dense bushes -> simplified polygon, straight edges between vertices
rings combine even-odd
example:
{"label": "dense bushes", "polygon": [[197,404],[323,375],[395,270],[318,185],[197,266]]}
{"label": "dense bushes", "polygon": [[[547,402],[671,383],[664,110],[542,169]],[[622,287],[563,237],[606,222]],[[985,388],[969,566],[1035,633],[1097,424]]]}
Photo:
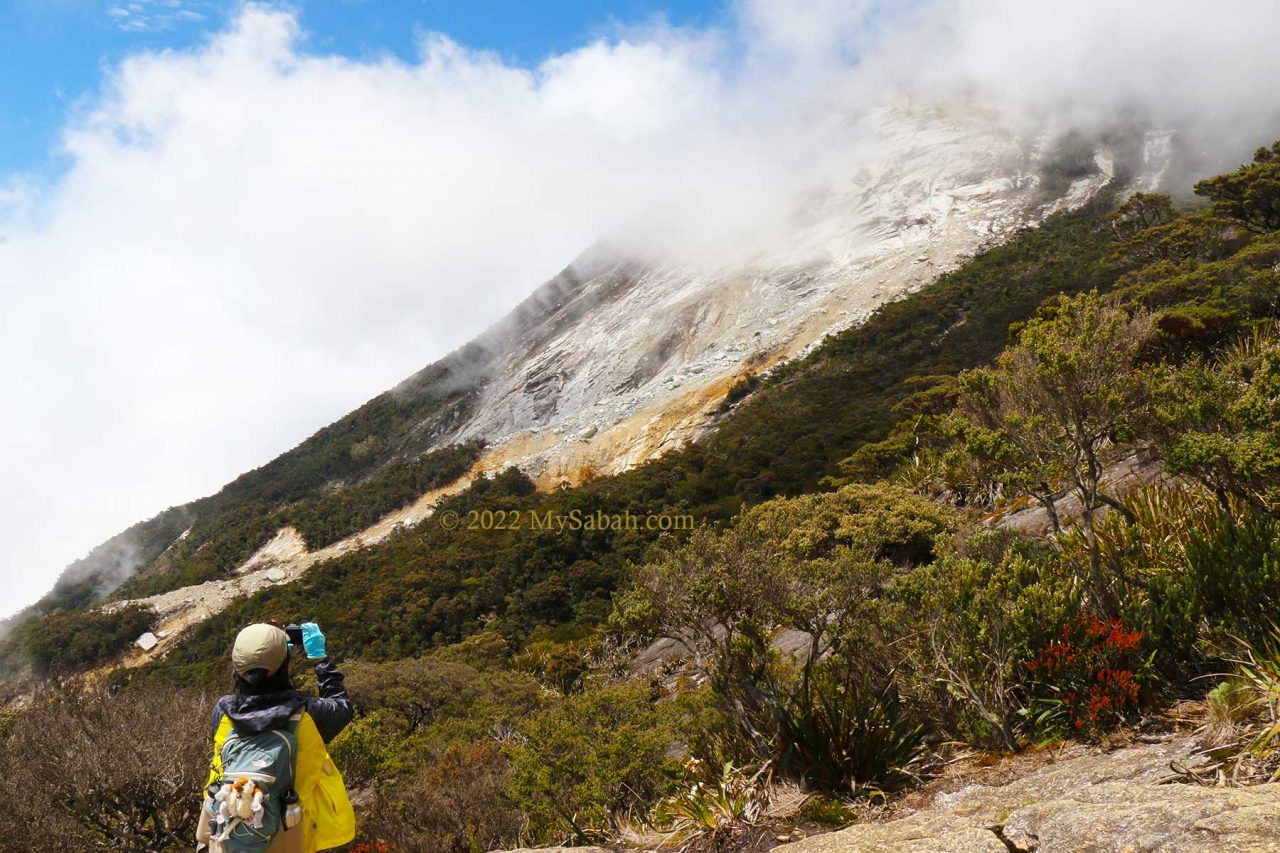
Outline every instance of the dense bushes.
{"label": "dense bushes", "polygon": [[453,647],[430,658],[381,664],[353,664],[347,669],[358,718],[332,743],[331,752],[351,782],[372,786],[372,800],[361,828],[362,838],[407,851],[467,851],[515,845],[518,841],[557,841],[608,837],[622,812],[643,813],[681,778],[682,751],[702,748],[720,724],[704,693],[684,692],[671,696],[649,684],[623,681],[566,697],[548,693],[526,676],[501,668],[479,668],[449,658],[467,651]]}
{"label": "dense bushes", "polygon": [[922,639],[913,649],[911,688],[916,699],[927,704],[934,719],[945,721],[950,734],[973,744],[1011,748],[1018,742],[1019,713],[1028,699],[1026,662],[1054,638],[1057,629],[1075,616],[1082,599],[1081,588],[1068,564],[1048,544],[1001,531],[968,529],[946,543],[941,559],[898,579],[890,593],[907,612],[918,614]]}
{"label": "dense bushes", "polygon": [[5,797],[0,813],[0,837],[6,850],[73,849],[83,851],[151,851],[189,848],[193,843],[201,790],[208,772],[210,735],[208,724],[211,700],[208,696],[169,689],[138,691],[114,696],[101,687],[74,684],[37,696],[30,706],[17,714],[6,732],[0,732],[0,772],[13,794]]}
{"label": "dense bushes", "polygon": [[517,721],[544,704],[537,682],[524,674],[502,669],[482,668],[437,654],[433,657],[384,663],[354,663],[347,668],[348,688],[359,717],[333,742],[333,755],[356,782],[367,782],[408,772],[438,758],[449,746],[482,740],[498,732],[512,730]]}
{"label": "dense bushes", "polygon": [[614,818],[628,812],[645,812],[681,778],[681,753],[695,737],[705,733],[710,713],[698,694],[683,694],[667,699],[647,685],[625,683],[565,698],[523,723],[507,752],[513,769],[508,791],[528,817],[530,839],[541,842],[601,840],[615,830]]}
{"label": "dense bushes", "polygon": [[[954,527],[954,517],[931,501],[897,487],[850,485],[833,492],[770,501],[748,510],[724,532],[698,531],[684,544],[671,544],[633,572],[634,586],[620,601],[615,623],[621,628],[676,640],[692,655],[709,679],[722,714],[735,727],[734,758],[742,764],[777,759],[782,768],[811,783],[847,792],[861,785],[887,783],[908,763],[919,743],[919,734],[897,700],[891,676],[903,652],[894,643],[915,631],[914,620],[896,612],[884,593],[897,572],[932,559],[933,542]],[[801,641],[788,652],[779,651],[773,640],[788,629]]]}
{"label": "dense bushes", "polygon": [[[163,670],[198,679],[211,677],[215,662],[224,655],[240,625],[260,619],[290,621],[311,618],[343,638],[346,652],[377,661],[417,656],[430,648],[457,642],[481,629],[483,620],[513,643],[521,644],[542,624],[570,621],[596,625],[609,614],[611,592],[629,559],[640,559],[654,535],[642,530],[538,530],[448,529],[432,519],[373,548],[357,551],[314,567],[299,582],[275,588],[239,602],[200,626],[160,664]],[[671,508],[579,489],[533,495],[529,479],[513,469],[490,478],[480,478],[469,490],[443,503],[437,514],[453,512],[463,519],[470,510],[525,512],[591,515],[599,511],[644,514]]]}
{"label": "dense bushes", "polygon": [[517,805],[503,796],[510,772],[497,743],[490,741],[448,746],[433,763],[377,791],[360,824],[360,837],[370,839],[368,850],[402,853],[472,853],[499,848],[520,837],[525,818]]}
{"label": "dense bushes", "polygon": [[372,478],[314,499],[292,505],[279,516],[280,525],[292,525],[299,530],[311,550],[319,549],[366,528],[385,515],[408,504],[421,495],[452,482],[462,476],[477,458],[482,448],[480,442],[467,442],[434,450],[414,460],[392,465]]}
{"label": "dense bushes", "polygon": [[303,499],[283,504],[276,500],[246,499],[240,504],[218,495],[223,504],[216,512],[201,515],[188,534],[139,575],[126,582],[116,591],[116,598],[138,598],[223,576],[247,559],[282,527],[297,527],[310,549],[318,549],[369,526],[381,517],[412,502],[418,496],[456,480],[470,468],[483,447],[476,441],[433,450],[416,459],[394,463],[365,480],[338,488],[332,482]]}
{"label": "dense bushes", "polygon": [[1206,532],[1192,531],[1187,551],[1189,583],[1193,606],[1199,611],[1196,615],[1226,633],[1260,643],[1280,615],[1280,524],[1274,519],[1249,512],[1239,521],[1227,520]]}
{"label": "dense bushes", "polygon": [[1151,397],[1150,431],[1172,472],[1196,479],[1214,492],[1224,506],[1230,496],[1266,513],[1280,501],[1280,326],[1273,322],[1257,325],[1253,331],[1219,350],[1212,359],[1196,357],[1186,363],[1153,371],[1148,384]]}
{"label": "dense bushes", "polygon": [[42,675],[66,675],[97,665],[120,654],[138,637],[152,627],[154,615],[149,609],[135,604],[108,612],[97,610],[81,610],[56,613],[21,625],[15,635],[35,671]]}

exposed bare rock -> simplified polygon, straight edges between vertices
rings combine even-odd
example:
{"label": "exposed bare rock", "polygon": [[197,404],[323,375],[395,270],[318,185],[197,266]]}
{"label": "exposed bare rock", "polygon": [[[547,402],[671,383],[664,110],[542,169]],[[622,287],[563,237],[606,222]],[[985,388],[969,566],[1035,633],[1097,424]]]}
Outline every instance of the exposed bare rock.
{"label": "exposed bare rock", "polygon": [[1214,851],[1280,851],[1280,784],[1242,788],[1211,788],[1182,784],[1160,784],[1172,778],[1171,765],[1196,766],[1199,762],[1192,739],[1182,738],[1168,742],[1130,747],[1110,753],[1086,755],[1049,764],[1009,784],[997,787],[974,785],[937,796],[931,807],[886,823],[867,823],[775,848],[778,853],[891,853],[1113,853],[1148,851],[1207,853]]}
{"label": "exposed bare rock", "polygon": [[290,563],[305,555],[307,551],[307,545],[301,534],[294,527],[286,527],[279,530],[274,537],[261,547],[236,569],[236,574],[245,574]]}
{"label": "exposed bare rock", "polygon": [[1086,787],[1045,803],[1036,803],[1013,812],[1003,826],[1003,835],[1014,849],[1048,853],[1055,851],[1078,851],[1084,853],[1108,851],[1180,851],[1186,853],[1217,851],[1280,851],[1280,785],[1273,784],[1247,788],[1207,788],[1189,785],[1142,786],[1121,781]]}
{"label": "exposed bare rock", "polygon": [[[1169,477],[1160,463],[1146,454],[1134,453],[1109,466],[1102,477],[1101,483],[1103,490],[1112,495],[1122,496],[1135,489],[1154,484],[1165,480]],[[1039,503],[1029,503],[1012,511],[1006,511],[990,519],[994,526],[1031,535],[1045,535],[1053,530],[1048,512]],[[1073,490],[1065,489],[1055,496],[1055,507],[1063,525],[1081,516],[1081,506],[1079,497]]]}
{"label": "exposed bare rock", "polygon": [[773,849],[790,853],[1009,853],[1008,849],[995,832],[948,813],[920,813],[900,820],[881,824],[874,823],[860,824],[838,832],[812,836],[802,841]]}
{"label": "exposed bare rock", "polygon": [[483,459],[470,472],[452,483],[422,495],[410,505],[388,514],[368,528],[319,550],[309,551],[301,534],[292,527],[283,528],[226,578],[180,588],[148,597],[107,603],[102,608],[109,612],[134,604],[141,604],[154,612],[161,628],[156,634],[158,640],[123,661],[126,667],[139,666],[165,653],[188,628],[216,615],[237,600],[269,587],[297,580],[314,565],[382,541],[400,528],[413,526],[430,517],[439,501],[464,489],[478,473],[495,469],[501,462]]}
{"label": "exposed bare rock", "polygon": [[505,851],[492,851],[492,853],[609,853],[611,852],[599,847],[575,847],[571,848],[563,847],[553,847],[551,848],[522,848]]}
{"label": "exposed bare rock", "polygon": [[1171,764],[1192,767],[1203,761],[1195,755],[1195,740],[1184,738],[1168,742],[1135,746],[1108,753],[1085,755],[1051,763],[1024,777],[1002,786],[971,786],[954,793],[938,795],[937,807],[984,826],[1004,823],[1007,815],[1027,805],[1058,799],[1092,786],[1115,782],[1152,786],[1172,775]]}
{"label": "exposed bare rock", "polygon": [[[711,425],[724,394],[741,377],[804,354],[830,334],[860,322],[885,301],[918,290],[971,255],[1056,212],[1084,204],[1117,176],[1114,156],[1098,149],[1092,170],[1059,193],[1048,193],[1040,174],[1054,156],[1053,133],[1022,137],[1009,134],[993,115],[962,105],[898,106],[875,110],[860,120],[874,144],[796,201],[790,231],[777,243],[715,269],[705,264],[658,262],[599,246],[479,339],[485,358],[486,381],[476,404],[451,438],[483,438],[543,485],[625,470],[696,438]],[[1150,144],[1143,163],[1128,164],[1143,188],[1166,165]]]}

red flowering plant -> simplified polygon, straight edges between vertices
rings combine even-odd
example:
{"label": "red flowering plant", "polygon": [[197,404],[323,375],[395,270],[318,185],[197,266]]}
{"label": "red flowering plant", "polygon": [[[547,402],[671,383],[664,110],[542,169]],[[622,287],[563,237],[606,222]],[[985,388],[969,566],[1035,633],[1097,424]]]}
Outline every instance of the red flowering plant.
{"label": "red flowering plant", "polygon": [[1087,736],[1112,728],[1133,717],[1139,709],[1141,694],[1155,653],[1144,659],[1139,647],[1143,636],[1142,631],[1128,630],[1119,619],[1104,620],[1094,616],[1082,616],[1064,625],[1057,639],[1049,644],[1025,665],[1032,682],[1031,700],[1022,713],[1035,731],[1045,734],[1060,735],[1073,733]]}

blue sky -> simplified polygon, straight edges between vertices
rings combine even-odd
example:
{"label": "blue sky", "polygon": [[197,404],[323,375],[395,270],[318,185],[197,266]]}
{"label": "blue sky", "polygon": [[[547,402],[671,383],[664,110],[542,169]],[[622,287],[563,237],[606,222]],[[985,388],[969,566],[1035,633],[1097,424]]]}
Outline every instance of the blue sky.
{"label": "blue sky", "polygon": [[[38,176],[56,173],[61,165],[56,154],[58,133],[77,106],[97,91],[104,69],[137,50],[190,47],[224,26],[242,4],[225,0],[0,0],[0,175],[24,172]],[[531,66],[546,56],[568,50],[593,37],[611,34],[620,25],[644,24],[660,18],[676,26],[702,26],[723,16],[723,3],[712,0],[401,0],[304,0],[284,5],[299,12],[308,38],[303,48],[320,53],[335,53],[359,59],[390,52],[409,60],[415,57],[417,39],[425,31],[442,32],[468,47],[497,51],[510,62]]]}

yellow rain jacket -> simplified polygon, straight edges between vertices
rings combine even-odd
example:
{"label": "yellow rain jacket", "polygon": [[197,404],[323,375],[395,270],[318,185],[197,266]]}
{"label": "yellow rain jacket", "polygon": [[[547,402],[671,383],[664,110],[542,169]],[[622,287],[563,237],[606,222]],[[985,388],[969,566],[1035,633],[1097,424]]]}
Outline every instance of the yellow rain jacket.
{"label": "yellow rain jacket", "polygon": [[[314,853],[343,845],[353,840],[355,835],[355,817],[341,774],[328,753],[323,739],[310,714],[304,712],[296,730],[298,749],[294,788],[303,810],[302,831],[300,840],[296,830],[280,833],[270,849],[270,853]],[[221,718],[214,739],[212,765],[207,787],[222,779],[222,747],[232,728],[232,719],[224,714]]]}

